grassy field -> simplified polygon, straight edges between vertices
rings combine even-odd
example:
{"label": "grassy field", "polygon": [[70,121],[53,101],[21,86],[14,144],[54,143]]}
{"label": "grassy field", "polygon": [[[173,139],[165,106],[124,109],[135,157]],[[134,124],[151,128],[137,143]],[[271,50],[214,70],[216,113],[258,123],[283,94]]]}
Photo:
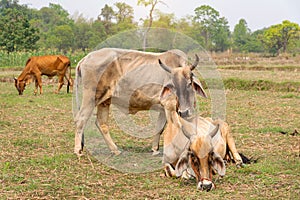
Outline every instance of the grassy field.
{"label": "grassy field", "polygon": [[[225,79],[240,80],[267,80],[271,82],[271,87],[261,91],[258,89],[237,89],[232,85],[226,89],[227,105],[227,121],[231,126],[238,150],[249,157],[256,158],[257,162],[238,169],[232,164],[228,165],[225,177],[221,179],[214,177],[217,189],[210,192],[197,191],[195,180],[183,180],[164,177],[162,169],[153,172],[136,174],[124,173],[114,170],[102,164],[86,151],[80,160],[73,154],[74,136],[74,126],[72,112],[72,93],[67,95],[65,85],[60,94],[53,94],[56,84],[45,84],[43,95],[33,96],[33,83],[26,89],[24,95],[19,96],[12,82],[0,82],[0,167],[1,171],[0,180],[0,199],[297,199],[300,195],[300,134],[292,134],[296,131],[300,132],[300,91],[276,91],[276,85],[272,88],[273,82],[282,83],[278,79],[295,83],[299,83],[299,74],[294,71],[274,72],[269,70],[259,73],[252,70],[248,71],[244,69],[230,69],[222,68],[221,73]],[[150,139],[137,143],[133,143],[117,129],[116,125],[111,122],[112,132],[118,140],[117,144],[124,147],[137,149],[134,145],[150,145]],[[201,106],[201,114],[210,115],[210,100],[199,99]],[[8,70],[0,74],[2,80],[16,73]]]}

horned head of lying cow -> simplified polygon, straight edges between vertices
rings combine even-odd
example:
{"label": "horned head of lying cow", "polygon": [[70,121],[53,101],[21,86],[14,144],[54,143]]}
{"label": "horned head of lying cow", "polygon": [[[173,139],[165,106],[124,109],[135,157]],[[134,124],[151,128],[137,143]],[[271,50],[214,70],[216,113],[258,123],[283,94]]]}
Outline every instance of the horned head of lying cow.
{"label": "horned head of lying cow", "polygon": [[196,79],[192,71],[195,69],[199,62],[199,58],[196,54],[196,59],[194,63],[190,66],[185,66],[177,68],[171,68],[167,66],[159,59],[159,63],[162,68],[166,71],[171,74],[171,79],[164,86],[162,91],[162,95],[166,95],[171,92],[175,93],[178,99],[179,104],[178,105],[178,112],[181,117],[185,117],[190,116],[195,106],[196,101],[195,96],[195,92],[200,95],[206,98],[207,96],[199,81]]}
{"label": "horned head of lying cow", "polygon": [[226,170],[224,161],[220,155],[214,150],[212,143],[212,138],[218,133],[219,129],[219,124],[208,134],[201,134],[197,133],[197,128],[195,124],[187,121],[181,118],[179,118],[181,125],[182,130],[185,136],[190,140],[189,142],[190,144],[188,148],[180,157],[177,163],[175,168],[176,172],[176,176],[180,177],[186,169],[190,167],[192,168],[197,180],[197,189],[204,190],[208,191],[215,188],[215,186],[212,181],[212,175],[217,173],[221,176],[224,176]]}
{"label": "horned head of lying cow", "polygon": [[[179,107],[180,109],[179,99],[182,94],[175,89],[175,85],[167,84],[163,89],[161,93],[160,100],[166,111],[166,116],[168,121],[176,125],[181,128],[177,134],[181,132],[189,139],[189,143],[186,148],[179,157],[179,158],[175,167],[176,175],[178,177],[182,176],[183,172],[187,171],[187,169],[191,167],[197,180],[197,188],[203,190],[209,191],[215,187],[212,181],[212,177],[213,173],[217,173],[221,176],[225,176],[225,164],[222,158],[214,149],[212,143],[212,139],[219,131],[219,124],[208,134],[197,134],[201,132],[197,130],[197,122],[195,123],[187,121],[180,116]],[[190,83],[186,80],[186,84],[190,84],[193,89],[199,94],[199,91],[201,91],[200,95],[207,97],[206,96],[200,84],[194,82],[193,75],[190,75]],[[178,71],[172,70],[169,69],[169,72],[174,74]],[[161,67],[168,69],[160,61]],[[172,80],[172,81],[176,80],[174,77],[178,77],[175,74]],[[178,148],[184,148],[183,146]],[[192,71],[192,67],[190,71]],[[183,80],[180,81],[184,82]]]}
{"label": "horned head of lying cow", "polygon": [[26,81],[24,80],[21,81],[14,77],[15,85],[15,86],[19,93],[19,95],[22,95],[25,89],[26,85]]}

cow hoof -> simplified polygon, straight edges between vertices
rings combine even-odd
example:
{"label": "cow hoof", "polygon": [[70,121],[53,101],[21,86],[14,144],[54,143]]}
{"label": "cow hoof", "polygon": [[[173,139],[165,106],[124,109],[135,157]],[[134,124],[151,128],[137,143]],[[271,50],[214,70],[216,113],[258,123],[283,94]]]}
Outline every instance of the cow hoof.
{"label": "cow hoof", "polygon": [[156,156],[160,154],[160,152],[155,150],[153,150],[152,155],[152,156]]}
{"label": "cow hoof", "polygon": [[245,164],[243,163],[240,163],[236,164],[237,169],[238,168],[242,168],[245,167]]}
{"label": "cow hoof", "polygon": [[111,152],[116,156],[120,155],[122,152],[118,150],[115,150]]}
{"label": "cow hoof", "polygon": [[78,150],[76,149],[75,148],[74,152],[77,156],[79,159],[82,155],[83,157],[83,150],[81,149]]}

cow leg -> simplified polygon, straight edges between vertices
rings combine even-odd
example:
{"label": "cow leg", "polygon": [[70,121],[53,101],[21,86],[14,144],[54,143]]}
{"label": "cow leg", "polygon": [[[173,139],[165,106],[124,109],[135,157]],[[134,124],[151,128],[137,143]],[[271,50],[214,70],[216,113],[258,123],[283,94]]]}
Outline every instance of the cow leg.
{"label": "cow leg", "polygon": [[86,90],[83,95],[82,102],[80,109],[75,118],[76,129],[75,136],[75,142],[74,153],[81,157],[84,145],[84,129],[94,109],[95,105],[94,99],[90,98],[94,96],[94,94],[93,90]]}
{"label": "cow leg", "polygon": [[238,167],[243,165],[243,163],[242,159],[239,154],[236,148],[235,142],[232,136],[229,126],[226,124],[225,126],[227,125],[227,126],[224,131],[226,131],[226,142],[230,152],[231,152],[232,155],[235,162]]}
{"label": "cow leg", "polygon": [[155,134],[153,138],[152,147],[153,155],[158,155],[159,153],[159,148],[160,136],[162,133],[164,129],[166,122],[166,116],[164,111],[161,111],[159,115],[157,123],[155,129]]}
{"label": "cow leg", "polygon": [[171,164],[167,163],[166,162],[164,168],[165,176],[168,177],[176,177],[176,172],[174,168]]}
{"label": "cow leg", "polygon": [[97,116],[96,125],[103,136],[105,141],[112,153],[116,154],[114,155],[119,155],[121,152],[113,141],[109,133],[109,128],[107,122],[108,122],[109,112],[109,107],[111,103],[111,99],[109,99],[104,102],[98,105],[97,108]]}
{"label": "cow leg", "polygon": [[67,92],[68,94],[70,89],[72,94],[73,90],[73,80],[71,76],[71,71],[70,67],[68,67],[66,73],[65,72],[65,77],[68,82],[67,87]]}
{"label": "cow leg", "polygon": [[59,92],[62,87],[64,83],[64,76],[63,75],[59,75],[58,80],[58,87],[56,92],[55,90],[55,93],[59,93]]}
{"label": "cow leg", "polygon": [[43,93],[42,88],[42,81],[41,74],[40,73],[36,73],[35,75],[36,79],[36,88],[34,92],[35,95],[37,92],[37,86],[39,86],[40,90],[40,94],[42,94]]}
{"label": "cow leg", "polygon": [[35,87],[34,94],[35,96],[38,90],[38,83],[36,79],[35,81]]}

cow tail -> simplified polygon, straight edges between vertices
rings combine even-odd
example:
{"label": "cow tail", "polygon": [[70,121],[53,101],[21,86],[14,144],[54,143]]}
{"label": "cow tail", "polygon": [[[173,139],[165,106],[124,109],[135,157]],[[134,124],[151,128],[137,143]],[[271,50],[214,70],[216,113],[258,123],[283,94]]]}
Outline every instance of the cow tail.
{"label": "cow tail", "polygon": [[69,61],[68,71],[68,75],[67,82],[68,80],[67,87],[67,93],[69,93],[69,92],[70,84],[72,88],[72,84],[71,81],[72,83],[71,70],[71,64]]}

